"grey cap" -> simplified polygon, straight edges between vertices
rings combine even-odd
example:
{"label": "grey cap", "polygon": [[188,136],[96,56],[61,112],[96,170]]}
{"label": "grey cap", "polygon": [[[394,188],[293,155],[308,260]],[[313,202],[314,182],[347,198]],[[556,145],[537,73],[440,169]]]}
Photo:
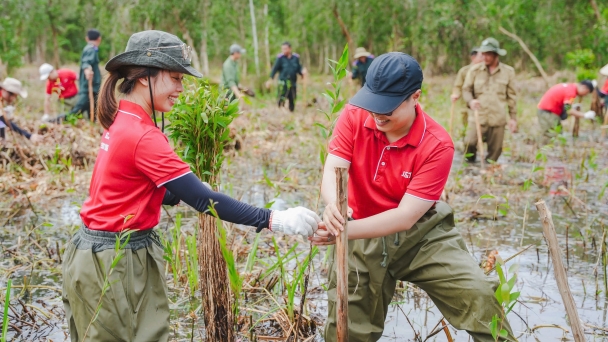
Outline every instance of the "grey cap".
{"label": "grey cap", "polygon": [[166,70],[184,73],[196,77],[201,78],[203,75],[191,66],[191,47],[182,42],[177,36],[162,31],[154,30],[149,30],[133,34],[129,39],[125,52],[122,53],[109,60],[105,67],[106,71],[114,71],[123,66],[138,66],[153,67]]}
{"label": "grey cap", "polygon": [[241,47],[240,45],[236,44],[232,44],[229,49],[229,51],[231,55],[235,53],[241,53],[241,54],[245,53],[246,50]]}

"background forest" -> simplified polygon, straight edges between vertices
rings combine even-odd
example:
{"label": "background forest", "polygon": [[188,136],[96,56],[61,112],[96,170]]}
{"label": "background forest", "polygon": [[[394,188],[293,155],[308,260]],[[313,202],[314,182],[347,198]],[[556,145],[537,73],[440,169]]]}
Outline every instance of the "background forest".
{"label": "background forest", "polygon": [[468,62],[468,50],[487,36],[495,36],[509,53],[503,60],[520,71],[537,72],[529,57],[515,41],[501,33],[500,26],[521,37],[549,73],[578,63],[566,57],[569,52],[576,52],[591,69],[605,64],[608,59],[608,2],[593,0],[553,0],[531,1],[509,0],[351,0],[325,2],[309,0],[89,0],[0,0],[0,76],[21,65],[32,63],[38,65],[46,61],[57,66],[77,62],[83,47],[85,30],[92,27],[100,29],[104,40],[100,48],[100,57],[104,62],[121,51],[132,33],[148,29],[159,29],[174,33],[191,45],[196,52],[194,63],[206,74],[226,58],[229,45],[238,42],[248,50],[242,64],[245,72],[267,74],[282,41],[289,40],[310,71],[328,73],[326,58],[337,58],[346,42],[353,47],[363,46],[376,55],[389,51],[404,51],[419,59],[427,75],[452,73]]}

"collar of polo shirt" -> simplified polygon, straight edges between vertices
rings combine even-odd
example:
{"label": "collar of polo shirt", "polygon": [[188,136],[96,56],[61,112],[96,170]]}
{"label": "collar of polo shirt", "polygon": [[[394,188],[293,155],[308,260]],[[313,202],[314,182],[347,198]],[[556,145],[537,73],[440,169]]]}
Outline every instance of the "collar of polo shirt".
{"label": "collar of polo shirt", "polygon": [[376,137],[392,147],[402,148],[408,145],[413,147],[417,147],[423,141],[426,128],[426,120],[422,111],[419,105],[416,105],[416,117],[407,135],[396,141],[392,143],[389,142],[384,132],[379,131],[376,126],[373,120],[370,115],[364,122],[364,127],[368,129],[374,130]]}

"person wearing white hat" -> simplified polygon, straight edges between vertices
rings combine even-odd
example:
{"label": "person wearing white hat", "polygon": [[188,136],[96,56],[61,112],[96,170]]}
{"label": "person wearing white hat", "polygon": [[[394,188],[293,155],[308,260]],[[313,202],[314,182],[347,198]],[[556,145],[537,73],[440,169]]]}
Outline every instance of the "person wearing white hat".
{"label": "person wearing white hat", "polygon": [[367,71],[373,60],[374,56],[363,47],[358,47],[355,51],[354,59],[351,78],[354,80],[358,79],[360,82],[362,88],[365,84]]}
{"label": "person wearing white hat", "polygon": [[63,104],[72,107],[76,104],[76,96],[78,92],[78,88],[76,82],[78,79],[78,75],[73,71],[69,69],[55,69],[51,64],[45,63],[39,67],[40,79],[42,81],[46,81],[46,93],[44,105],[44,113],[43,120],[52,114],[51,105],[51,99],[53,94],[58,94],[59,101]]}
{"label": "person wearing white hat", "polygon": [[6,128],[8,127],[16,133],[25,137],[35,143],[41,140],[41,136],[37,134],[32,134],[16,125],[11,119],[15,107],[13,106],[19,96],[23,98],[27,98],[28,94],[19,80],[13,78],[7,77],[4,81],[0,82],[0,141],[4,141],[6,138]]}

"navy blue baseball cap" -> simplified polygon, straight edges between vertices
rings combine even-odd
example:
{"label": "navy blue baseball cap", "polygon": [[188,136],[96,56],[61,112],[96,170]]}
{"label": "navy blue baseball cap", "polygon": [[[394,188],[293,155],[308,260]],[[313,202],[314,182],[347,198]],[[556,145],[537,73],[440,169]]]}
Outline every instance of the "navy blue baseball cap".
{"label": "navy blue baseball cap", "polygon": [[391,52],[379,56],[373,60],[367,72],[365,84],[349,102],[351,104],[377,114],[389,114],[402,104],[406,99],[419,89],[421,89],[423,78],[422,70],[418,62],[414,58],[407,54],[399,52]]}

